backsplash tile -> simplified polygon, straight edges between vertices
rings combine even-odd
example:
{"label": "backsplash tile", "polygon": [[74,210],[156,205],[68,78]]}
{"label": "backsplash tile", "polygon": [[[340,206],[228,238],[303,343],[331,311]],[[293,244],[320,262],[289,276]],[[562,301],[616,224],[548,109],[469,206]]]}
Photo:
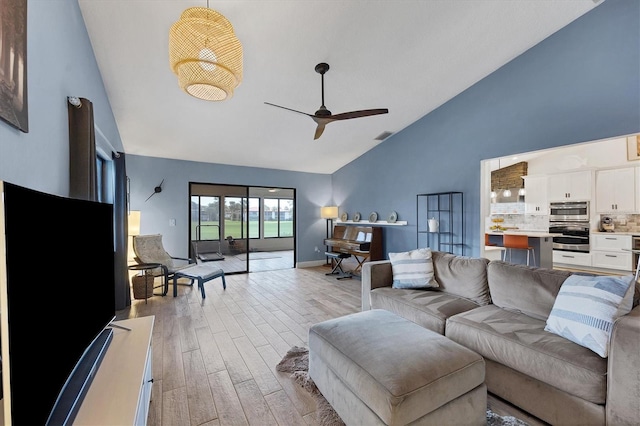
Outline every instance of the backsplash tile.
{"label": "backsplash tile", "polygon": [[[500,226],[510,228],[518,228],[519,230],[548,232],[549,228],[549,216],[547,215],[508,214],[500,214],[496,216],[504,219],[504,222],[500,223]],[[495,225],[492,221],[490,216],[485,219],[485,230],[489,231],[491,226]]]}
{"label": "backsplash tile", "polygon": [[[614,227],[615,231],[622,232],[636,232],[640,234],[640,214],[631,214],[629,215],[610,215],[614,222]],[[625,225],[621,223],[626,222]]]}

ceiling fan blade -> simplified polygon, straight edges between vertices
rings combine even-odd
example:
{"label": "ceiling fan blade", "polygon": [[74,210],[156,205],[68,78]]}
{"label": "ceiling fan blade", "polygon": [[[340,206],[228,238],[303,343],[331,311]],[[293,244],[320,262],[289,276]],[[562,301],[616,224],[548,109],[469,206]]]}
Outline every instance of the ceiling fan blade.
{"label": "ceiling fan blade", "polygon": [[374,109],[354,111],[337,114],[330,116],[334,120],[341,120],[357,118],[376,115],[384,114],[388,113],[388,109]]}
{"label": "ceiling fan blade", "polygon": [[318,125],[315,132],[314,139],[315,140],[319,138],[322,134],[324,131],[326,123],[324,122],[318,122]]}
{"label": "ceiling fan blade", "polygon": [[311,116],[311,117],[317,124],[318,125],[314,136],[314,140],[319,138],[322,134],[324,131],[326,125],[331,122],[334,121],[332,116],[324,117],[319,117],[315,115]]}
{"label": "ceiling fan blade", "polygon": [[265,104],[283,109],[302,114],[313,117],[313,115],[300,111],[285,107],[267,102],[264,102]]}

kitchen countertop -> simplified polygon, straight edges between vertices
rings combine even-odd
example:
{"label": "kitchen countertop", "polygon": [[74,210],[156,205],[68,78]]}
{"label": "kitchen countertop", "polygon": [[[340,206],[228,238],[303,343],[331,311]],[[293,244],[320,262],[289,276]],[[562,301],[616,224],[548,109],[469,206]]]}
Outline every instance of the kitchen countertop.
{"label": "kitchen countertop", "polygon": [[619,235],[623,235],[640,236],[640,232],[617,231],[611,232],[592,230],[589,232],[592,234],[602,234]]}
{"label": "kitchen countertop", "polygon": [[563,235],[560,233],[550,233],[546,231],[536,231],[520,230],[516,230],[496,231],[492,230],[485,233],[492,235],[503,235],[507,234],[514,235],[526,235],[529,237],[541,238],[557,236]]}

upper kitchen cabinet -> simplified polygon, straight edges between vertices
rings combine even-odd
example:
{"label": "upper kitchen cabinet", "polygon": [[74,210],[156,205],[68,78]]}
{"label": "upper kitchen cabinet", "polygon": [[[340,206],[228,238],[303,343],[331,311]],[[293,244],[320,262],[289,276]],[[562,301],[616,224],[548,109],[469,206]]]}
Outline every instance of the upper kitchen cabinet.
{"label": "upper kitchen cabinet", "polygon": [[549,175],[547,181],[547,194],[549,202],[556,201],[587,201],[591,200],[592,172],[591,170],[580,171]]}
{"label": "upper kitchen cabinet", "polygon": [[533,215],[548,215],[547,176],[523,176],[525,183],[525,188],[526,192],[525,199],[525,213]]}
{"label": "upper kitchen cabinet", "polygon": [[596,171],[596,209],[598,213],[634,213],[636,210],[636,169],[632,167],[612,169]]}

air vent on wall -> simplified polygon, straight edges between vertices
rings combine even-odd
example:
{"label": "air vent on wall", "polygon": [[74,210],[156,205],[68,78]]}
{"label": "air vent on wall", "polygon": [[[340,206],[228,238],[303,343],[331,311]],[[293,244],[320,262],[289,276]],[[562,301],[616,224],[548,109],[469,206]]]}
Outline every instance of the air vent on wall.
{"label": "air vent on wall", "polygon": [[393,134],[393,132],[385,131],[384,131],[373,140],[379,140],[381,141],[387,138]]}

